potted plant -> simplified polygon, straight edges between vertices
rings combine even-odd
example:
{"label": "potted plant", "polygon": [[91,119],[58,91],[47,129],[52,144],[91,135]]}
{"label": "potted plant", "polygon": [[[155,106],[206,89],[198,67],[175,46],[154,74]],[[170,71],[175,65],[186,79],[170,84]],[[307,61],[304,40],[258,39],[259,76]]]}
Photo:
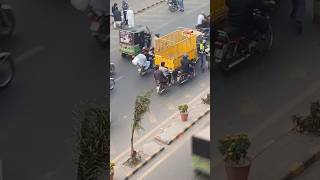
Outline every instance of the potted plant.
{"label": "potted plant", "polygon": [[248,150],[251,144],[250,140],[246,134],[239,134],[235,135],[229,135],[219,141],[220,147],[219,145],[219,150],[223,156],[224,158],[225,164],[225,168],[228,180],[247,180],[248,178],[251,162],[250,158],[247,157]]}
{"label": "potted plant", "polygon": [[186,104],[182,104],[184,105],[179,105],[178,108],[180,112],[181,120],[183,121],[187,121],[188,117],[188,105]]}
{"label": "potted plant", "polygon": [[86,102],[80,104],[73,113],[73,117],[74,117],[77,123],[75,129],[76,137],[77,141],[76,146],[77,176],[77,180],[100,179],[105,176],[107,176],[108,168],[108,161],[105,157],[109,157],[109,142],[110,138],[109,134],[110,128],[110,121],[109,110],[106,104],[102,104],[94,102]]}
{"label": "potted plant", "polygon": [[110,171],[109,180],[113,180],[114,173],[114,169],[115,163],[111,161],[110,164]]}

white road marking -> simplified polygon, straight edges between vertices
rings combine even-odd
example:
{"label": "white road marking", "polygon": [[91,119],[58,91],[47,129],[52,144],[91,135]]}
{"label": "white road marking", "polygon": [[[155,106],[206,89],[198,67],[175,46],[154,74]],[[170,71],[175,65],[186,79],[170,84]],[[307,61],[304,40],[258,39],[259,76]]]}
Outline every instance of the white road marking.
{"label": "white road marking", "polygon": [[[141,143],[148,138],[154,133],[158,130],[164,125],[166,124],[174,117],[179,113],[177,112],[176,112],[169,117],[163,121],[156,127],[151,130],[145,135],[143,136],[138,140],[134,143],[134,146],[136,146]],[[205,94],[210,90],[210,87],[209,87],[206,89],[201,93],[199,93],[199,95],[195,97],[189,102],[186,104],[191,104],[197,100]],[[127,153],[131,150],[130,149],[129,147],[128,149],[124,151],[112,160],[116,162],[117,161],[121,158]]]}
{"label": "white road marking", "polygon": [[45,48],[42,46],[37,46],[33,48],[24,53],[16,58],[15,57],[15,61],[17,64],[22,62],[26,60],[36,54],[44,50]]}
{"label": "white road marking", "polygon": [[123,76],[118,77],[116,80],[115,78],[115,82],[119,81],[121,79],[125,77]]}

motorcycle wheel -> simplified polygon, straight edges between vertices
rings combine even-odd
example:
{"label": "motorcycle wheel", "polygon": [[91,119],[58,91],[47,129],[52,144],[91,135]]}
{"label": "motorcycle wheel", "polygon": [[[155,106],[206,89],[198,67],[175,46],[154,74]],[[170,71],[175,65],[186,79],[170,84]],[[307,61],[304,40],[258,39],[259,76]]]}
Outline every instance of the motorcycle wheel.
{"label": "motorcycle wheel", "polygon": [[8,57],[8,58],[4,60],[0,60],[0,88],[4,88],[6,87],[10,84],[14,77],[15,73],[15,66],[13,61],[11,57]]}
{"label": "motorcycle wheel", "polygon": [[268,52],[271,48],[273,44],[273,30],[271,25],[269,22],[268,27],[266,33],[262,34],[264,36],[260,37],[261,39],[259,43],[260,44],[262,44],[262,47],[260,51],[261,54],[266,54],[266,52]]}
{"label": "motorcycle wheel", "polygon": [[115,83],[114,79],[110,79],[110,85],[109,89],[111,90],[114,89]]}
{"label": "motorcycle wheel", "polygon": [[169,6],[168,8],[170,12],[176,12],[178,9],[172,6]]}
{"label": "motorcycle wheel", "polygon": [[13,34],[15,27],[15,23],[16,23],[14,14],[12,10],[10,9],[2,9],[1,12],[3,17],[2,18],[1,23],[2,23],[0,27],[0,34],[1,38],[9,37]]}
{"label": "motorcycle wheel", "polygon": [[231,63],[233,58],[232,55],[233,49],[229,49],[229,47],[227,51],[224,55],[222,60],[219,65],[219,67],[222,71],[226,73],[230,71],[231,68],[229,67],[230,61]]}

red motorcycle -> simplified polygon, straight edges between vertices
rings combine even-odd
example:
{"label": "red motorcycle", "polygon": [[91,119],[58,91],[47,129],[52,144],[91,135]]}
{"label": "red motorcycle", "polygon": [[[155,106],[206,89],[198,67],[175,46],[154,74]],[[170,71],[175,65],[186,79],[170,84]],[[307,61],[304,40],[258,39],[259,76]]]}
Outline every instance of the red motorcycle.
{"label": "red motorcycle", "polygon": [[[225,30],[218,30],[214,44],[214,55],[215,63],[219,66],[222,71],[226,72],[238,64],[247,59],[251,56],[255,54],[263,54],[270,50],[272,46],[273,42],[273,32],[272,27],[270,21],[270,17],[267,12],[268,12],[269,8],[264,10],[256,9],[253,10],[254,22],[254,31],[247,35],[242,34],[238,34],[229,29],[224,31]],[[272,3],[275,1],[270,1],[268,2]]]}

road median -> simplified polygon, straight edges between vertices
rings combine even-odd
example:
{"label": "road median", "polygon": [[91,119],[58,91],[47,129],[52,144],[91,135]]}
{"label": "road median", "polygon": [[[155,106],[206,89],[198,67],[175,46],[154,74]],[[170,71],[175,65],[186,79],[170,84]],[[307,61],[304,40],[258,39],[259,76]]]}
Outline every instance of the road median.
{"label": "road median", "polygon": [[183,122],[180,118],[179,112],[171,116],[169,120],[160,127],[156,129],[154,133],[148,138],[146,138],[138,144],[135,144],[135,148],[139,155],[141,161],[136,165],[130,168],[126,163],[130,157],[130,151],[126,151],[114,160],[115,164],[115,174],[114,180],[120,180],[124,179],[126,180],[130,178],[150,162],[157,156],[166,149],[167,146],[171,144],[182,135],[186,132],[199,121],[210,112],[210,108],[208,104],[203,104],[201,98],[204,98],[210,91],[206,91],[200,95],[204,96],[199,96],[189,104],[189,117],[187,121]]}

